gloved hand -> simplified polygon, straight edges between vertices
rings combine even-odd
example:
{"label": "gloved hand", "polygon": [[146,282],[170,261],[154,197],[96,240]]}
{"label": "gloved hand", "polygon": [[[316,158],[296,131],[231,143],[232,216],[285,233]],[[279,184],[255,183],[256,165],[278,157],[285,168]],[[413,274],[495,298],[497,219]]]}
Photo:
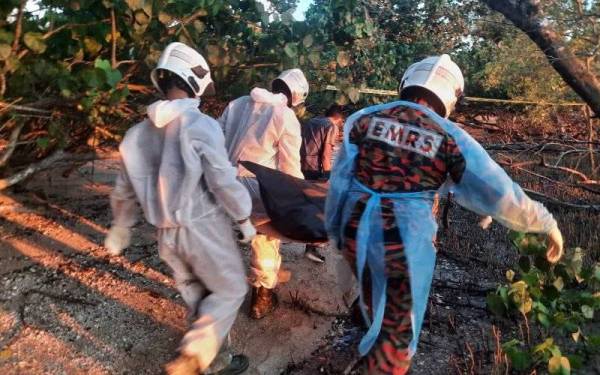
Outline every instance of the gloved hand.
{"label": "gloved hand", "polygon": [[244,220],[238,222],[239,233],[238,236],[239,243],[240,242],[244,244],[250,243],[257,233],[249,218]]}
{"label": "gloved hand", "polygon": [[116,226],[112,226],[109,231],[105,239],[104,244],[106,248],[111,255],[116,256],[122,254],[123,250],[129,246],[131,238],[131,232],[129,228]]}
{"label": "gloved hand", "polygon": [[479,226],[483,229],[485,230],[488,229],[491,224],[492,224],[493,220],[491,216],[486,216],[482,218],[481,219],[479,222]]}
{"label": "gloved hand", "polygon": [[555,263],[559,261],[563,254],[563,239],[560,231],[557,226],[547,234],[548,238],[548,246],[546,254],[547,260],[552,263]]}

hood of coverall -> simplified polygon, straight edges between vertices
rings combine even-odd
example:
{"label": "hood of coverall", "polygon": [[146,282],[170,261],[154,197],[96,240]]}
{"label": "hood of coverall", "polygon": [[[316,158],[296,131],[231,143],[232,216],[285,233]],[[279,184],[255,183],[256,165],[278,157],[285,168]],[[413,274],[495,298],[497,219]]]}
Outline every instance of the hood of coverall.
{"label": "hood of coverall", "polygon": [[283,105],[287,105],[288,99],[284,94],[279,93],[275,94],[265,89],[261,88],[255,88],[250,92],[250,96],[254,102],[261,103],[270,104],[278,106]]}
{"label": "hood of coverall", "polygon": [[399,88],[399,92],[402,97],[402,91],[412,88],[418,87],[426,90],[432,94],[431,99],[433,98],[435,110],[443,117],[447,118],[453,110],[464,89],[464,79],[461,71],[457,64],[456,65],[446,53],[442,55],[429,57],[419,62],[413,64],[407,69],[402,78]]}
{"label": "hood of coverall", "polygon": [[150,120],[157,128],[161,128],[165,126],[181,115],[184,112],[190,109],[198,108],[200,101],[196,98],[185,98],[187,99],[167,100],[162,100],[152,103],[147,109],[147,115]]}
{"label": "hood of coverall", "polygon": [[303,103],[306,99],[308,95],[309,91],[309,84],[303,72],[299,69],[296,68],[283,71],[275,80],[280,80],[284,82],[290,90],[292,97],[291,103],[293,107],[297,106]]}
{"label": "hood of coverall", "polygon": [[151,73],[151,80],[159,92],[166,96],[158,84],[158,70],[163,69],[171,72],[183,79],[193,91],[196,97],[214,94],[214,84],[211,77],[210,68],[208,64],[202,55],[192,48],[182,43],[175,42],[168,45],[163,52],[155,68]]}

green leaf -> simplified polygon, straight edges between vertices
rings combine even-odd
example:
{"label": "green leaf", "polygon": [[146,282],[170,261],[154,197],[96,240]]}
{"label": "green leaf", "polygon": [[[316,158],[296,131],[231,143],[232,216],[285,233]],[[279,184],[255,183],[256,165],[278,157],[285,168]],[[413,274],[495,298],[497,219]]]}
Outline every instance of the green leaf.
{"label": "green leaf", "polygon": [[19,69],[22,65],[18,57],[11,55],[5,62],[5,68],[11,73],[13,73]]}
{"label": "green leaf", "polygon": [[298,47],[296,43],[287,43],[284,47],[284,51],[288,57],[293,58],[297,56],[298,52]]}
{"label": "green leaf", "polygon": [[528,369],[531,363],[531,358],[529,354],[516,348],[511,348],[506,351],[506,353],[509,358],[513,368],[518,371],[522,371]]}
{"label": "green leaf", "polygon": [[580,369],[583,367],[584,361],[582,357],[577,355],[569,355],[565,356],[567,357],[570,363],[570,365],[572,369]]}
{"label": "green leaf", "polygon": [[43,38],[43,34],[36,32],[29,32],[24,35],[23,40],[26,46],[35,53],[40,54],[45,51],[47,47],[45,42]]}
{"label": "green leaf", "polygon": [[118,70],[113,70],[105,72],[106,76],[106,82],[111,88],[115,88],[122,78],[122,73]]}
{"label": "green leaf", "polygon": [[105,59],[97,58],[94,63],[94,67],[98,68],[105,71],[111,71],[112,69],[110,61]]}
{"label": "green leaf", "polygon": [[551,285],[549,286],[545,286],[543,290],[543,293],[544,297],[551,301],[553,301],[559,298],[560,297],[560,293],[555,286]]}
{"label": "green leaf", "polygon": [[587,305],[583,305],[582,307],[581,305],[581,310],[585,318],[589,319],[593,319],[594,317],[594,309],[591,307]]}
{"label": "green leaf", "polygon": [[304,47],[307,48],[311,47],[313,44],[314,40],[312,35],[309,34],[305,36],[302,41]]}
{"label": "green leaf", "polygon": [[82,72],[81,76],[86,85],[90,88],[98,88],[105,83],[105,76],[102,70],[95,68],[97,69],[87,69]]}
{"label": "green leaf", "polygon": [[4,43],[9,44],[13,42],[14,38],[14,34],[4,29],[0,29],[0,43]]}
{"label": "green leaf", "polygon": [[522,256],[519,258],[518,265],[519,263],[519,268],[525,273],[529,272],[531,268],[531,262],[529,257],[527,256]]}
{"label": "green leaf", "polygon": [[545,272],[546,272],[550,271],[551,267],[551,263],[547,260],[545,256],[541,256],[539,255],[534,258],[534,263],[537,268]]}
{"label": "green leaf", "polygon": [[537,315],[537,319],[540,323],[540,324],[546,328],[549,328],[551,324],[551,323],[547,315],[543,313],[538,313]]}
{"label": "green leaf", "polygon": [[548,370],[551,375],[570,375],[571,369],[570,363],[568,358],[563,356],[553,356],[549,361],[548,366]]}
{"label": "green leaf", "polygon": [[539,344],[534,347],[533,353],[542,353],[549,350],[554,345],[554,341],[552,337],[548,338],[543,342],[544,343]]}
{"label": "green leaf", "polygon": [[505,304],[502,298],[502,297],[495,293],[489,293],[486,298],[487,305],[489,310],[493,313],[500,316],[504,316],[506,312],[506,309]]}
{"label": "green leaf", "polygon": [[11,54],[12,50],[10,45],[2,43],[1,45],[0,43],[0,61],[3,61],[9,58]]}
{"label": "green leaf", "polygon": [[596,264],[593,269],[593,273],[594,277],[597,281],[600,281],[600,264]]}
{"label": "green leaf", "polygon": [[509,239],[517,249],[520,249],[520,245],[521,243],[525,237],[525,233],[514,231],[510,231],[508,237]]}
{"label": "green leaf", "polygon": [[45,137],[40,138],[36,139],[36,143],[38,147],[44,150],[45,149],[49,146],[49,138]]}

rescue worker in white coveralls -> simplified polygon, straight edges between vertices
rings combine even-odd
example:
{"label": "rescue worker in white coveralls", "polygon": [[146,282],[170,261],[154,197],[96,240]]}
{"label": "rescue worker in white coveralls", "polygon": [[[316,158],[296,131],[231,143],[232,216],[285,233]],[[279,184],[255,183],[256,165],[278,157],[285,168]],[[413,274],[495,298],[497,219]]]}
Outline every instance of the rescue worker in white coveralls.
{"label": "rescue worker in white coveralls", "polygon": [[[295,177],[302,178],[300,158],[300,148],[302,141],[300,124],[292,108],[304,103],[309,91],[309,85],[302,71],[297,69],[283,71],[272,83],[272,92],[262,88],[255,88],[247,95],[230,102],[219,120],[225,133],[226,145],[231,163],[238,166],[238,175],[242,183],[246,186],[252,197],[253,207],[253,220],[258,226],[260,221],[268,221],[260,195],[258,182],[254,175],[237,162],[248,161],[278,170]],[[278,281],[278,274],[281,263],[279,239],[259,234],[252,240],[251,273],[251,282],[253,286],[250,316],[255,319],[260,319],[274,310],[277,306],[277,297],[273,291]]]}
{"label": "rescue worker in white coveralls", "polygon": [[456,203],[481,215],[489,215],[506,227],[518,231],[548,234],[548,261],[557,262],[562,254],[563,239],[554,218],[543,205],[530,199],[523,191],[468,133],[447,119],[463,91],[464,81],[459,67],[446,55],[427,58],[409,67],[402,79],[399,89],[401,101],[369,107],[355,113],[347,119],[344,128],[344,144],[332,171],[326,207],[326,225],[330,236],[354,267],[360,286],[359,306],[369,329],[358,346],[364,373],[404,375],[409,369],[411,358],[415,353],[425,312],[434,269],[436,252],[433,243],[437,228],[432,212],[435,193],[453,192]]}
{"label": "rescue worker in white coveralls", "polygon": [[119,148],[122,161],[122,167],[111,196],[113,219],[112,226],[105,241],[106,248],[113,255],[121,254],[130,242],[130,229],[136,220],[136,196],[142,208],[147,221],[158,228],[159,256],[172,268],[177,288],[189,309],[189,316],[193,323],[181,342],[179,358],[167,365],[167,372],[171,374],[194,374],[198,373],[241,374],[248,366],[248,359],[242,355],[232,356],[223,344],[227,338],[247,291],[243,262],[234,235],[231,223],[236,222],[241,233],[238,238],[249,243],[256,232],[249,219],[251,212],[251,198],[245,188],[237,179],[236,169],[231,165],[227,156],[223,134],[218,122],[199,110],[199,97],[214,87],[207,62],[197,51],[181,43],[172,43],[163,51],[157,66],[151,73],[153,85],[167,98],[153,103],[147,108],[147,118],[128,130]]}

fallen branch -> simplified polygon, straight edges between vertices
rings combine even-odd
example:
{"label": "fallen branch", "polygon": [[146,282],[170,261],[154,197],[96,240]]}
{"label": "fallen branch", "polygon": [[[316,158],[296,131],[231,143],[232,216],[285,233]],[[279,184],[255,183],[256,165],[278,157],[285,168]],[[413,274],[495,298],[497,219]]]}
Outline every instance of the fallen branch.
{"label": "fallen branch", "polygon": [[18,140],[22,130],[25,124],[24,122],[20,122],[12,131],[9,139],[9,143],[4,153],[0,158],[0,168],[6,167],[6,164],[12,155],[17,146]]}
{"label": "fallen branch", "polygon": [[96,160],[98,157],[95,153],[81,154],[71,154],[65,153],[62,149],[41,160],[31,164],[21,171],[7,178],[0,179],[0,191],[19,183],[36,173],[49,168],[55,163],[60,162],[79,162]]}
{"label": "fallen branch", "polygon": [[580,184],[591,185],[595,185],[600,184],[600,181],[594,180],[589,179],[585,174],[577,170],[566,167],[560,166],[556,166],[548,165],[542,157],[541,163],[541,167],[542,166],[549,169],[558,170],[575,175],[581,178],[581,181],[577,182]]}
{"label": "fallen branch", "polygon": [[545,200],[550,203],[561,206],[580,209],[591,209],[596,211],[600,211],[600,205],[586,205],[564,202],[549,196],[542,193],[537,192],[533,190],[522,188],[526,193],[537,196],[537,197]]}
{"label": "fallen branch", "polygon": [[15,25],[15,29],[14,38],[12,46],[12,51],[15,52],[19,49],[19,44],[21,37],[22,32],[22,28],[24,9],[27,2],[27,0],[21,0],[18,8],[16,20]]}
{"label": "fallen branch", "polygon": [[116,56],[117,46],[116,34],[117,34],[116,24],[116,20],[114,7],[111,7],[111,61],[111,65],[112,69],[116,69],[118,65],[117,64],[117,60]]}
{"label": "fallen branch", "polygon": [[48,115],[52,114],[52,111],[41,109],[35,108],[31,106],[18,105],[11,103],[0,102],[0,113],[13,110],[20,111],[30,112]]}

